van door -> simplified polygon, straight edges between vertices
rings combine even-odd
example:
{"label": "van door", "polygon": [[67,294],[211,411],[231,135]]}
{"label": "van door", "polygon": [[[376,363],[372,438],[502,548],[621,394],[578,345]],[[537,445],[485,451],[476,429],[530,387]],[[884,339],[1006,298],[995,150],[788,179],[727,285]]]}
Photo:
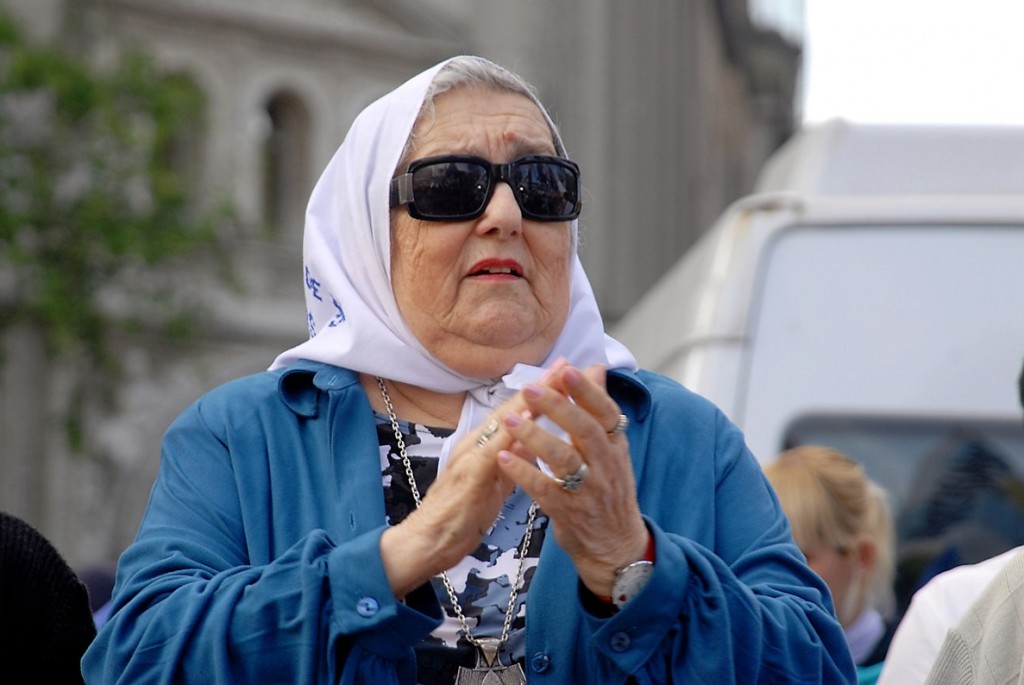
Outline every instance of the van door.
{"label": "van door", "polygon": [[917,581],[958,563],[972,563],[1024,542],[1024,414],[1018,396],[1018,381],[1024,361],[1024,230],[1016,226],[852,225],[792,227],[777,234],[763,255],[752,305],[747,359],[734,416],[759,459],[766,461],[789,445],[815,443],[836,447],[863,464],[869,476],[889,491],[899,539],[898,601],[904,604]]}

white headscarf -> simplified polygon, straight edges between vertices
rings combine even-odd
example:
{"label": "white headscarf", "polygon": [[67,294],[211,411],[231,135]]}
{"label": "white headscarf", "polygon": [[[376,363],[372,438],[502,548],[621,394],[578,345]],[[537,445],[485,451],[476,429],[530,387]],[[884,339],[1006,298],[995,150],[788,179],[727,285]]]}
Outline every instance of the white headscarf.
{"label": "white headscarf", "polygon": [[[467,397],[455,435],[449,445],[482,421],[486,413],[540,374],[543,368],[518,363],[509,374],[499,379],[471,378],[453,371],[427,351],[410,332],[399,310],[390,284],[390,183],[422,105],[426,90],[447,60],[414,77],[367,107],[356,119],[346,137],[315,186],[307,208],[303,248],[305,291],[310,340],[280,354],[270,368],[279,368],[301,359],[314,360],[440,392],[467,392]],[[594,363],[636,369],[635,359],[625,347],[606,334],[592,289],[575,252],[577,221],[572,221],[573,269],[570,306],[566,324],[543,363],[544,367],[560,357],[581,368]],[[565,150],[556,133],[556,145],[561,153]],[[534,100],[546,118],[547,111]]]}

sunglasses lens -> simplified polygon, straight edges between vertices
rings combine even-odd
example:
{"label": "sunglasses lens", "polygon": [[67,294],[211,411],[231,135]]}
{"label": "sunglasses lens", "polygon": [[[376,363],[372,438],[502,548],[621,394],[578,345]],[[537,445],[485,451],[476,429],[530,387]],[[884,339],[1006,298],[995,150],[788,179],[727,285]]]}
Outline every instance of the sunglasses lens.
{"label": "sunglasses lens", "polygon": [[425,218],[449,220],[472,216],[481,210],[487,198],[489,181],[489,169],[480,164],[464,161],[441,161],[420,167],[412,173],[413,196],[417,212]]}
{"label": "sunglasses lens", "polygon": [[552,161],[530,161],[522,160],[514,167],[513,177],[510,181],[524,214],[537,220],[567,220],[578,216],[580,204],[579,197],[579,178],[575,168]]}
{"label": "sunglasses lens", "polygon": [[407,174],[393,181],[392,207],[407,202],[410,214],[418,219],[440,221],[462,221],[480,216],[489,200],[494,182],[508,182],[524,217],[540,221],[566,221],[578,217],[581,205],[579,172],[574,163],[560,158],[540,156],[525,157],[508,164],[496,165],[480,158],[455,156],[424,159],[411,164]]}

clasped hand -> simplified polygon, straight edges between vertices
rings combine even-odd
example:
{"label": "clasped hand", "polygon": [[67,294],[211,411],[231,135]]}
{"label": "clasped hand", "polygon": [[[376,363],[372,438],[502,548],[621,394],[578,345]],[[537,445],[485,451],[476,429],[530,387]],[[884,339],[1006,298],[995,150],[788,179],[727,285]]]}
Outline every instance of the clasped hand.
{"label": "clasped hand", "polygon": [[[581,370],[560,362],[501,406],[455,447],[448,464],[429,489],[419,509],[382,536],[382,558],[395,595],[400,598],[431,577],[449,569],[478,546],[516,484],[536,500],[549,519],[550,531],[560,546],[572,558],[582,582],[596,595],[610,595],[616,569],[644,557],[649,535],[639,509],[627,437],[614,429],[621,426],[619,407],[607,393],[605,367],[597,365]],[[558,437],[535,421],[543,415],[566,434]],[[574,489],[565,488],[564,476],[583,473],[583,481]],[[555,475],[554,479],[538,466],[541,460]]]}

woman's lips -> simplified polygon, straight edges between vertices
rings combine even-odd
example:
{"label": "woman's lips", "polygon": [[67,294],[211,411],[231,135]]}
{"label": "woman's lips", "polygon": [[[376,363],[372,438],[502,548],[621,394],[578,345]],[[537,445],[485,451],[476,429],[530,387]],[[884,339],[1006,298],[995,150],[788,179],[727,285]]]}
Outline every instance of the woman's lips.
{"label": "woman's lips", "polygon": [[500,259],[486,259],[474,264],[467,274],[468,277],[478,278],[482,277],[509,278],[521,278],[523,275],[523,268],[516,260]]}

